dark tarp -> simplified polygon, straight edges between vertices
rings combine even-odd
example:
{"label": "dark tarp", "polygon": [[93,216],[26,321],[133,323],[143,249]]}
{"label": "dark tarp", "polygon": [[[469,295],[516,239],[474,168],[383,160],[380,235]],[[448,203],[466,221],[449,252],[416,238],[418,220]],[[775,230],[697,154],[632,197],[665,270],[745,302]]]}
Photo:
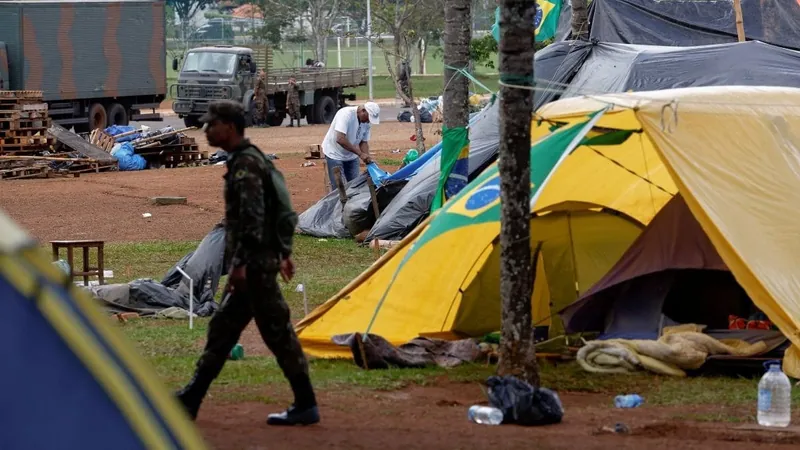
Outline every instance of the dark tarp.
{"label": "dark tarp", "polygon": [[694,47],[661,47],[606,43],[597,44],[560,98],[614,92],[657,90],[701,86],[738,85],[800,87],[800,52],[786,49],[759,42],[747,42]]}
{"label": "dark tarp", "polygon": [[655,339],[663,327],[680,323],[694,323],[707,325],[709,329],[728,329],[728,314],[747,317],[757,310],[743,289],[736,281],[679,194],[667,203],[609,272],[575,302],[560,312],[567,332],[602,332],[604,338]]}
{"label": "dark tarp", "polygon": [[177,307],[189,311],[189,282],[175,268],[179,267],[193,279],[193,312],[202,317],[211,316],[219,306],[214,299],[222,274],[227,272],[224,261],[225,243],[225,229],[223,224],[217,224],[201,242],[195,250],[187,254],[174,266],[170,269],[160,283],[151,279],[138,279],[125,284],[103,285],[92,288],[93,295],[103,302],[107,308],[113,311],[124,311],[137,312],[143,315],[153,314],[168,308]]}
{"label": "dark tarp", "polygon": [[[704,45],[737,42],[737,36],[733,0],[686,1],[682,0],[595,0],[591,3],[589,12],[590,28],[590,37],[600,42],[608,42],[647,45],[682,46]],[[788,48],[800,49],[800,6],[796,0],[741,0],[745,35],[748,40],[757,40]]]}

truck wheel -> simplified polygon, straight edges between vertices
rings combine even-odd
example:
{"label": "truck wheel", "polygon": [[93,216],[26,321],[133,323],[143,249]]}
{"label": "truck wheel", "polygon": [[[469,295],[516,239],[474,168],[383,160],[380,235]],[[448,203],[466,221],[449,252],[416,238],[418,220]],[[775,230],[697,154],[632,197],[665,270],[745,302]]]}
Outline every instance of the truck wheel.
{"label": "truck wheel", "polygon": [[188,116],[184,117],[184,123],[186,127],[193,127],[200,128],[202,124],[199,122],[199,118],[196,116]]}
{"label": "truck wheel", "polygon": [[107,112],[108,118],[107,126],[119,125],[120,126],[127,126],[129,122],[128,114],[126,108],[122,105],[118,103],[113,103],[109,108]]}
{"label": "truck wheel", "polygon": [[304,115],[308,124],[311,125],[316,123],[315,105],[308,105],[304,107],[303,106],[304,111]]}
{"label": "truck wheel", "polygon": [[333,98],[327,95],[324,95],[319,97],[315,103],[315,123],[324,124],[329,124],[332,122],[337,110],[336,103]]}
{"label": "truck wheel", "polygon": [[97,129],[105,129],[108,122],[108,118],[107,113],[105,107],[99,103],[95,103],[90,106],[89,113],[89,125],[90,131]]}
{"label": "truck wheel", "polygon": [[256,108],[256,104],[255,99],[251,99],[248,110],[245,116],[245,127],[248,128],[254,126],[256,123],[256,115],[257,113]]}

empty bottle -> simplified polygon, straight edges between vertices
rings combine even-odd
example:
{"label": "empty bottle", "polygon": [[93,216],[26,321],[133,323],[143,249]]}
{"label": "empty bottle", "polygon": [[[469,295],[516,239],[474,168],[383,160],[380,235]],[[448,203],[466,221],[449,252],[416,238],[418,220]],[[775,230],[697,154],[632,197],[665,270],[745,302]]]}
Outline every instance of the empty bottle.
{"label": "empty bottle", "polygon": [[758,387],[757,418],[759,425],[770,427],[786,427],[790,424],[791,392],[791,384],[789,378],[783,373],[779,362],[775,361],[771,361],[764,364],[769,367],[760,381]]}
{"label": "empty bottle", "polygon": [[643,401],[642,397],[636,394],[631,394],[627,395],[618,395],[615,399],[615,406],[618,408],[635,408],[641,405]]}
{"label": "empty bottle", "polygon": [[470,407],[468,413],[468,417],[471,421],[479,424],[500,425],[503,420],[503,412],[495,407],[475,405]]}

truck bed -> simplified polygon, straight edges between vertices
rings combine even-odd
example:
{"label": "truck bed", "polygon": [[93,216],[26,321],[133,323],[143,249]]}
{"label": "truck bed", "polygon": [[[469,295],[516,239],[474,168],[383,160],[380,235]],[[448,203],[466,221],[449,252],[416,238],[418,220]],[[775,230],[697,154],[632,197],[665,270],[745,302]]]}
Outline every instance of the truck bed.
{"label": "truck bed", "polygon": [[46,101],[155,95],[166,95],[166,65],[164,1],[43,1],[34,2],[0,2],[0,40],[8,45],[11,90],[42,90]]}
{"label": "truck bed", "polygon": [[295,77],[299,87],[303,90],[313,90],[333,88],[349,88],[361,86],[367,84],[367,69],[340,69],[318,68],[298,68],[294,69],[269,69],[267,76],[267,94],[272,94],[286,91],[288,86],[288,80],[291,76]]}

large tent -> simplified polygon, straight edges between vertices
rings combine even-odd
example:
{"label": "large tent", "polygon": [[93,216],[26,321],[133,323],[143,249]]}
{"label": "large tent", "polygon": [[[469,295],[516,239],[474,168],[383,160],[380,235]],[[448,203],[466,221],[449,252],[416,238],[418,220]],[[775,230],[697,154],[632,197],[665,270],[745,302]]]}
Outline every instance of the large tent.
{"label": "large tent", "polygon": [[[797,239],[800,210],[794,207],[800,200],[800,163],[794,154],[798,139],[794,131],[800,124],[800,89],[738,86],[734,87],[693,88],[572,98],[552,103],[540,109],[535,125],[535,136],[547,136],[532,147],[532,190],[535,195],[531,212],[545,211],[567,202],[594,205],[647,224],[678,191],[728,268],[759,309],[797,346],[800,342],[800,279],[793,270],[800,243]],[[452,334],[457,331],[453,325],[465,309],[483,309],[486,314],[473,314],[473,324],[482,319],[481,330],[500,327],[497,297],[475,297],[470,305],[463,293],[492,252],[500,230],[497,172],[489,169],[399,245],[348,286],[301,321],[297,327],[305,349],[318,356],[348,356],[348,350],[331,344],[332,336],[367,331],[398,345],[422,334]],[[799,374],[794,345],[786,354],[786,372]],[[544,319],[541,313],[533,315],[534,322]],[[542,242],[533,233],[531,242]]]}
{"label": "large tent", "polygon": [[5,448],[156,449],[203,449],[205,445],[188,417],[161,383],[155,371],[142,359],[99,310],[88,295],[72,285],[64,274],[49,262],[36,243],[0,211],[0,294],[4,307],[0,322],[0,359],[3,365],[0,381],[4,387],[0,399],[2,406],[0,440]]}

